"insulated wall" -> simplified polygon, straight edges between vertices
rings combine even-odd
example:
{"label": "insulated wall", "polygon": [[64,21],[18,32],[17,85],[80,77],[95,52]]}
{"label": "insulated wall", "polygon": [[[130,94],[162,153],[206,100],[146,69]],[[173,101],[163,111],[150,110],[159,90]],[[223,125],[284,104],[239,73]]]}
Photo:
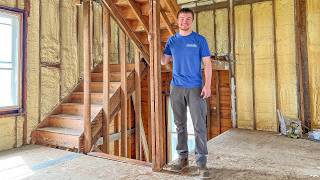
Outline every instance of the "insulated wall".
{"label": "insulated wall", "polygon": [[239,128],[263,130],[268,131],[278,131],[278,126],[276,109],[280,110],[285,117],[298,118],[298,97],[296,63],[295,38],[295,18],[294,1],[288,0],[276,0],[235,6],[234,10],[235,16],[235,48],[236,70],[235,74],[236,78],[237,114],[237,124]]}
{"label": "insulated wall", "polygon": [[237,112],[238,128],[253,129],[254,110],[253,103],[253,65],[251,55],[251,25],[250,21],[251,7],[250,5],[245,5],[243,6],[237,6],[234,11],[235,15],[235,58],[237,61],[235,69],[236,78],[237,86],[236,90],[237,100]]}
{"label": "insulated wall", "polygon": [[307,43],[308,55],[309,87],[310,104],[311,118],[311,128],[320,128],[320,58],[319,60],[320,54],[320,1],[316,0],[307,0]]}

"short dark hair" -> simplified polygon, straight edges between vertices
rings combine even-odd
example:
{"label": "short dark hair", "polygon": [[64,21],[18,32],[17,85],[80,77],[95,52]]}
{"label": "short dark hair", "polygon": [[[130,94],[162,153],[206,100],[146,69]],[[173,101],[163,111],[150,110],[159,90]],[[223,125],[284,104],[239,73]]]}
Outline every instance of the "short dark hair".
{"label": "short dark hair", "polygon": [[192,19],[194,19],[194,12],[189,8],[183,8],[179,10],[177,14],[177,19],[180,13],[191,13],[192,15]]}

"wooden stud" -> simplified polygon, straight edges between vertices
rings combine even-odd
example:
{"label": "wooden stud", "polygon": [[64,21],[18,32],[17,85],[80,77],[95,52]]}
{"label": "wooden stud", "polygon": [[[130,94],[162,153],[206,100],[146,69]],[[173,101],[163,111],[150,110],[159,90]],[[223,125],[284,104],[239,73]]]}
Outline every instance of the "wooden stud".
{"label": "wooden stud", "polygon": [[126,157],[127,155],[127,135],[126,128],[127,130],[128,108],[128,104],[127,99],[128,101],[127,88],[127,78],[126,71],[127,73],[126,62],[126,37],[125,33],[121,30],[120,29],[119,36],[119,47],[120,53],[119,55],[121,70],[120,69],[121,75],[121,156]]}
{"label": "wooden stud", "polygon": [[[132,127],[132,110],[131,97],[128,97],[127,102],[128,103],[127,110],[128,119],[127,120],[127,127],[131,129]],[[132,135],[128,133],[127,134],[127,156],[125,156],[131,159],[132,157],[131,158],[132,154],[131,152],[132,140],[131,142],[132,138]]]}
{"label": "wooden stud", "polygon": [[162,103],[161,80],[161,63],[160,65],[161,54],[160,49],[161,51],[160,27],[160,0],[153,0],[149,2],[152,8],[151,16],[149,16],[152,26],[151,32],[153,36],[152,40],[153,40],[150,50],[150,66],[150,71],[151,77],[150,81],[151,89],[151,116],[152,122],[151,120],[152,128],[152,153],[153,159],[152,157],[153,170],[160,171],[164,165],[165,161],[165,157],[166,152],[163,147],[164,145],[164,141],[165,137],[163,124],[162,119]]}
{"label": "wooden stud", "polygon": [[[296,47],[297,69],[297,73],[298,83],[297,87],[299,93],[298,97],[299,111],[299,118],[306,127],[311,128],[310,113],[310,106],[309,83],[308,62],[307,39],[307,34],[306,29],[307,31],[306,20],[307,20],[306,15],[306,0],[295,0],[295,35]],[[304,129],[306,133],[306,131],[308,130]]]}
{"label": "wooden stud", "polygon": [[[275,76],[275,87],[276,105],[276,112],[278,108],[279,110],[279,103],[280,101],[278,91],[278,65],[277,60],[278,62],[277,49],[277,44],[276,27],[276,19],[275,4],[275,0],[272,0],[272,9],[273,27],[273,34],[274,54],[274,58]],[[279,126],[279,123],[278,116],[276,116],[276,127],[280,127]],[[278,132],[278,128],[277,129]]]}
{"label": "wooden stud", "polygon": [[103,143],[102,150],[105,153],[109,153],[109,134],[110,114],[110,106],[109,108],[110,102],[109,94],[110,84],[110,55],[111,49],[110,51],[111,41],[111,29],[110,18],[110,14],[108,9],[104,7],[102,7],[103,11],[103,111],[104,116],[102,124]]}
{"label": "wooden stud", "polygon": [[92,2],[90,1],[84,1],[83,4],[83,47],[84,61],[83,59],[84,65],[84,106],[83,110],[84,128],[84,152],[86,153],[90,152],[92,144],[91,129],[91,107],[90,90],[91,70],[92,48],[92,26],[91,22],[92,16]]}
{"label": "wooden stud", "polygon": [[234,53],[235,36],[234,27],[234,0],[229,0],[229,5],[228,10],[229,10],[228,14],[229,24],[229,50],[230,60],[231,60],[229,64],[230,64],[229,77],[230,81],[231,93],[231,113],[232,127],[235,128],[237,127],[236,107],[236,96],[235,73],[235,69],[234,58],[235,60]]}
{"label": "wooden stud", "polygon": [[255,90],[254,86],[255,88],[254,77],[255,79],[254,74],[255,69],[254,62],[254,58],[253,41],[253,36],[254,32],[253,25],[253,7],[251,3],[250,5],[250,23],[251,29],[250,27],[251,31],[251,56],[252,72],[252,85],[253,101],[253,125],[252,129],[255,130],[256,130],[256,118],[255,101]]}
{"label": "wooden stud", "polygon": [[135,56],[134,60],[135,64],[135,96],[134,100],[135,116],[135,130],[136,128],[135,135],[135,145],[136,159],[140,160],[140,148],[141,140],[140,138],[141,134],[140,130],[141,118],[141,84],[140,58],[140,54],[138,48],[135,48]]}

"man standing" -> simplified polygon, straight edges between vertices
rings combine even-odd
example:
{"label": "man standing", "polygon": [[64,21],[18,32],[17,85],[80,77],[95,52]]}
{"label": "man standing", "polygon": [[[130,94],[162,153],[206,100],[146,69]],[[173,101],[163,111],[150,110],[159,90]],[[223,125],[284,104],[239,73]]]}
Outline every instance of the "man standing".
{"label": "man standing", "polygon": [[[183,8],[177,13],[179,32],[169,38],[166,44],[161,62],[162,65],[166,65],[171,61],[173,62],[172,77],[170,92],[170,96],[174,117],[174,121],[177,128],[178,141],[176,149],[179,155],[179,158],[176,164],[171,169],[175,171],[180,171],[188,166],[188,149],[187,142],[188,138],[187,129],[187,106],[189,106],[194,128],[195,136],[195,150],[196,162],[199,169],[200,178],[210,178],[208,170],[206,166],[208,153],[207,148],[206,111],[206,103],[204,99],[210,97],[211,93],[211,88],[212,67],[210,57],[210,51],[206,39],[197,33],[192,31],[192,25],[194,17],[193,11],[187,8]],[[203,61],[205,78],[204,87],[202,80],[201,61]]]}

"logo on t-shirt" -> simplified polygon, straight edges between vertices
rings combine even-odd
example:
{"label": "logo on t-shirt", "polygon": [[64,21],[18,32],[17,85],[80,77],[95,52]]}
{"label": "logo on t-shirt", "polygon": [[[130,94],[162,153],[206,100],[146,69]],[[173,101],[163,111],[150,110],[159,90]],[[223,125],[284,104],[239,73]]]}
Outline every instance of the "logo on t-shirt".
{"label": "logo on t-shirt", "polygon": [[191,47],[196,48],[197,46],[197,44],[186,44],[186,47]]}

